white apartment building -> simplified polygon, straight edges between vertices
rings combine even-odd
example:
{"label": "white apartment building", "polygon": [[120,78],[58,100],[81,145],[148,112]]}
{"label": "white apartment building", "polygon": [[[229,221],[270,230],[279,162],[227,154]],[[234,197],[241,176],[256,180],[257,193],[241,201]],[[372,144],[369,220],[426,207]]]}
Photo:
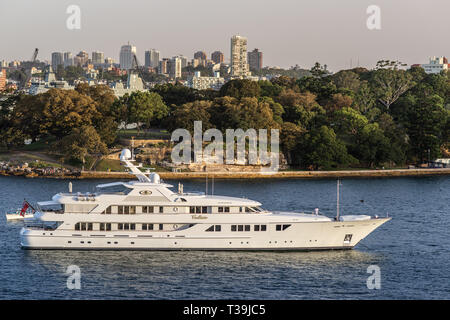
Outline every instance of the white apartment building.
{"label": "white apartment building", "polygon": [[429,63],[427,64],[423,64],[421,65],[427,74],[438,74],[442,71],[446,71],[449,70],[449,65],[448,61],[446,57],[431,57]]}
{"label": "white apartment building", "polygon": [[194,89],[203,90],[207,89],[220,90],[220,89],[225,83],[226,82],[224,78],[220,76],[220,72],[215,72],[215,76],[213,77],[202,77],[200,73],[200,71],[196,71],[193,77],[188,78],[187,85],[189,87]]}
{"label": "white apartment building", "polygon": [[240,77],[238,78],[246,77],[251,75],[247,59],[247,38],[237,35],[236,35],[231,38],[231,77]]}

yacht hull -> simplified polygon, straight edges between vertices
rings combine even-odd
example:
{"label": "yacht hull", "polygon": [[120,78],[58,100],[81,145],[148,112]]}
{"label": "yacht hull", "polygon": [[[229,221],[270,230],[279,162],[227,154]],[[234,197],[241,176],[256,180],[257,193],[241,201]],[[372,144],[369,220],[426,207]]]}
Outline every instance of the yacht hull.
{"label": "yacht hull", "polygon": [[352,249],[363,239],[380,226],[391,219],[389,218],[379,218],[359,221],[285,222],[291,225],[285,230],[277,231],[275,225],[269,225],[266,231],[252,231],[231,232],[225,225],[220,232],[205,232],[208,224],[199,224],[189,229],[169,232],[161,231],[150,232],[146,231],[83,231],[61,230],[46,231],[23,228],[20,233],[22,249],[93,250],[200,250],[267,251],[289,251],[340,250]]}

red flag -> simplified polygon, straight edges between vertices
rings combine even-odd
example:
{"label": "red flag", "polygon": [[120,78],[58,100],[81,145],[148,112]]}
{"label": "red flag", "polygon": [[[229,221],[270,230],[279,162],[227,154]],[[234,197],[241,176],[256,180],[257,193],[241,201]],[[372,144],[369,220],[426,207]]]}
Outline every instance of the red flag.
{"label": "red flag", "polygon": [[27,211],[27,210],[29,206],[29,205],[27,201],[24,201],[23,206],[20,213],[21,216],[24,216],[26,211]]}

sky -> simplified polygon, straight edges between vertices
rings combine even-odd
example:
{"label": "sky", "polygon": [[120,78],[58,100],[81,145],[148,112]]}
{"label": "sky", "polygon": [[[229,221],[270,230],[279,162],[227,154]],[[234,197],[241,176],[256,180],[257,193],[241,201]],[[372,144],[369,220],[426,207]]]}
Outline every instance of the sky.
{"label": "sky", "polygon": [[[264,53],[263,66],[279,66],[285,68],[295,65],[309,69],[316,61],[327,65],[329,70],[334,71],[359,66],[373,68],[379,59],[399,60],[407,64],[426,63],[431,56],[450,56],[450,43],[448,39],[450,28],[450,0],[240,0],[68,0],[0,0],[0,60],[30,60],[35,48],[39,48],[38,60],[50,60],[52,52],[71,51],[74,55],[83,49],[91,55],[92,51],[101,51],[118,62],[121,45],[129,43],[136,46],[139,60],[144,62],[144,51],[155,48],[161,52],[161,58],[182,54],[191,59],[195,51],[204,50],[210,59],[211,52],[218,50],[225,54],[225,61],[230,59],[230,37],[236,34],[248,37],[248,52],[256,48]],[[81,12],[80,29],[71,30],[67,28],[66,22],[70,15],[65,12],[70,5],[78,5]],[[369,30],[366,23],[371,15],[366,12],[369,5],[377,5],[380,9],[380,30]]]}

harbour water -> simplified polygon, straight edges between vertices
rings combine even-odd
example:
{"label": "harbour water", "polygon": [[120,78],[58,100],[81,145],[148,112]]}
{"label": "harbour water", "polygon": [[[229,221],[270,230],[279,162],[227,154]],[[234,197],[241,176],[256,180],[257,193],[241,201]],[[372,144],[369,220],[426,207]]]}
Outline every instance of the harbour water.
{"label": "harbour water", "polygon": [[[342,179],[340,208],[342,214],[364,214],[384,216],[388,214],[393,218],[362,241],[354,250],[314,252],[217,252],[195,251],[171,252],[133,251],[29,251],[20,249],[19,239],[22,222],[7,222],[3,213],[19,208],[25,198],[31,202],[50,200],[55,193],[67,190],[68,180],[40,179],[28,179],[17,177],[0,177],[0,299],[450,299],[450,274],[448,267],[450,260],[450,176],[417,178]],[[244,197],[260,201],[265,209],[312,212],[318,206],[321,213],[331,217],[336,214],[336,180],[298,180],[267,179],[263,180],[215,180],[214,194]],[[66,269],[72,265],[79,266],[81,273],[81,290],[68,290]],[[367,289],[368,267],[374,265],[380,268],[381,289]],[[73,191],[94,191],[95,185],[108,182],[104,180],[73,181]],[[184,191],[205,191],[205,180],[183,180]],[[167,181],[176,187],[179,181]]]}

